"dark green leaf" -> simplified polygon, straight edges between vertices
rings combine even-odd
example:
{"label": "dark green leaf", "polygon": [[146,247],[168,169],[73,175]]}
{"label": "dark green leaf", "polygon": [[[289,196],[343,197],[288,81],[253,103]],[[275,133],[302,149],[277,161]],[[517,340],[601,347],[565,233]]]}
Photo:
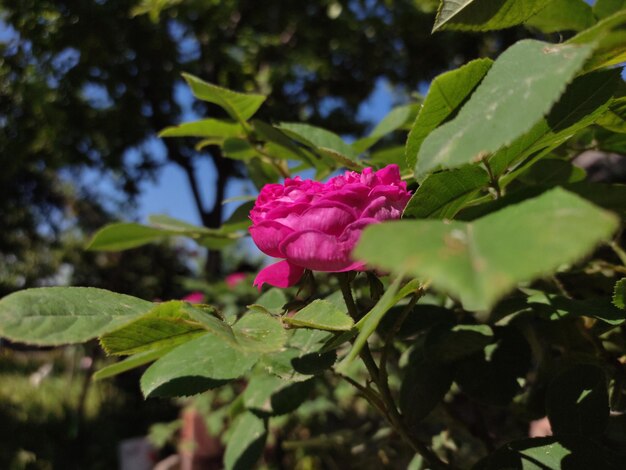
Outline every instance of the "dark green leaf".
{"label": "dark green leaf", "polygon": [[494,62],[489,59],[477,59],[457,69],[440,75],[432,81],[428,93],[412,127],[406,143],[406,154],[407,166],[412,169],[415,167],[420,148],[425,138],[440,124],[453,115],[481,81]]}
{"label": "dark green leaf", "polygon": [[507,28],[522,23],[546,6],[546,0],[442,0],[433,31],[441,29],[448,29],[478,31],[483,31]]}
{"label": "dark green leaf", "polygon": [[590,5],[583,0],[551,0],[546,3],[545,8],[541,9],[538,13],[528,19],[525,24],[538,29],[544,33],[552,33],[562,31],[580,31],[590,27],[596,22]]}
{"label": "dark green leaf", "polygon": [[177,347],[159,359],[147,369],[141,378],[141,389],[146,397],[160,396],[164,397],[193,395],[221,385],[246,373],[259,359],[259,353],[244,352],[229,342],[215,335],[208,333],[202,336]]}
{"label": "dark green leaf", "polygon": [[458,325],[437,325],[427,334],[424,346],[424,357],[431,361],[452,362],[462,357],[468,356],[482,350],[487,345],[493,341],[493,331],[488,325],[470,325],[460,324]]}
{"label": "dark green leaf", "polygon": [[232,91],[206,82],[192,75],[184,73],[183,77],[187,82],[191,89],[194,96],[201,100],[213,103],[221,107],[234,119],[243,123],[253,116],[266,99],[266,96],[255,94],[246,94]]}
{"label": "dark green leaf", "polygon": [[596,0],[593,6],[593,13],[597,18],[602,19],[607,17],[625,8],[626,8],[626,0]]}
{"label": "dark green leaf", "polygon": [[558,438],[553,437],[526,439],[510,442],[491,455],[474,466],[472,470],[550,470],[554,469],[573,470],[599,469],[606,470],[619,470],[623,468],[623,457],[619,457],[593,440],[574,436],[562,436]]}
{"label": "dark green leaf", "polygon": [[455,118],[433,131],[421,145],[415,173],[418,177],[438,168],[453,168],[479,160],[510,144],[517,138],[529,131],[541,118],[547,114],[592,52],[592,47],[585,45],[556,45],[533,40],[524,40],[518,42],[500,55],[472,96]]}
{"label": "dark green leaf", "polygon": [[154,304],[137,298],[100,289],[80,287],[48,287],[22,290],[0,299],[0,335],[15,341],[41,345],[55,345],[84,342],[122,326],[151,310]]}
{"label": "dark green leaf", "polygon": [[452,219],[461,208],[478,194],[481,189],[489,184],[489,177],[486,171],[480,167],[468,165],[457,169],[435,173],[428,176],[419,187],[411,198],[404,211],[403,217],[417,218]]}
{"label": "dark green leaf", "polygon": [[626,309],[626,278],[621,278],[615,285],[612,301],[614,306],[622,310]]}
{"label": "dark green leaf", "polygon": [[250,412],[245,412],[239,416],[233,425],[233,432],[229,437],[224,456],[224,468],[227,470],[248,470],[254,467],[259,458],[261,457],[267,436],[266,422]]}
{"label": "dark green leaf", "polygon": [[584,436],[601,435],[607,426],[609,415],[609,409],[607,387],[607,379],[603,370],[596,366],[588,364],[580,364],[561,372],[549,385],[546,398],[546,408],[554,434],[577,434]]}
{"label": "dark green leaf", "polygon": [[245,407],[257,413],[268,415],[281,415],[295,411],[309,395],[313,388],[314,382],[310,380],[299,382],[286,381],[276,376],[264,373],[253,376],[249,382],[243,394]]}
{"label": "dark green leaf", "polygon": [[408,363],[404,369],[405,372],[400,389],[399,404],[403,416],[410,425],[415,425],[427,416],[444,397],[452,384],[453,377],[451,368],[446,365],[425,358],[421,348],[417,348],[410,356]]}

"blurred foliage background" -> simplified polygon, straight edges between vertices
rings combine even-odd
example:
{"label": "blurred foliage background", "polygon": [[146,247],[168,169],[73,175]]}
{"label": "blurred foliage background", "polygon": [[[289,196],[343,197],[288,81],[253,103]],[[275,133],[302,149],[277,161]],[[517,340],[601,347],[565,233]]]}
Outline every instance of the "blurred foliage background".
{"label": "blurred foliage background", "polygon": [[[531,33],[520,28],[482,35],[447,32],[431,35],[437,0],[311,0],[303,3],[284,0],[4,0],[0,6],[0,203],[0,296],[27,287],[56,284],[91,285],[150,299],[182,298],[192,288],[200,288],[221,306],[234,309],[254,297],[252,291],[233,293],[222,280],[227,272],[255,269],[233,251],[200,253],[184,245],[167,244],[108,254],[82,251],[88,235],[111,220],[139,219],[136,200],[146,181],[154,181],[166,165],[175,165],[185,172],[189,186],[169,191],[191,191],[200,221],[207,227],[218,227],[224,218],[222,201],[230,182],[249,177],[236,161],[221,157],[218,147],[210,146],[197,150],[190,139],[155,139],[159,129],[196,117],[218,114],[222,111],[191,99],[182,83],[181,72],[186,71],[227,88],[270,95],[259,117],[273,120],[304,120],[347,136],[359,135],[372,124],[358,119],[360,107],[382,81],[390,86],[397,103],[406,102],[438,74],[477,57],[494,57],[514,41]],[[0,342],[0,468],[114,468],[116,441],[147,432],[150,423],[175,419],[175,404],[141,399],[134,375],[94,385],[88,380],[94,361],[101,361],[92,347],[45,351]],[[355,401],[352,417],[325,416],[324,423],[301,420],[297,438],[306,437],[308,425],[332,429],[334,420],[352,421],[355,426],[366,426],[362,408]],[[200,162],[210,162],[213,172],[202,172]],[[207,204],[201,188],[208,188],[211,195]],[[351,457],[337,454],[334,462]],[[113,190],[103,191],[103,180]]]}

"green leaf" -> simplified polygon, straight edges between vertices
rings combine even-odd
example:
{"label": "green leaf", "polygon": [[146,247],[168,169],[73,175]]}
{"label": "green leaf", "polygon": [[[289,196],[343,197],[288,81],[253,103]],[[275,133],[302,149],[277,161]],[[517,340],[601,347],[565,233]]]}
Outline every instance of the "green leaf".
{"label": "green leaf", "polygon": [[439,325],[433,328],[427,335],[424,346],[424,356],[432,361],[449,362],[453,362],[462,357],[470,355],[482,349],[493,341],[493,331],[488,325],[472,325],[461,324],[457,325]]}
{"label": "green leaf", "polygon": [[342,371],[357,357],[369,338],[374,332],[385,314],[400,300],[419,288],[419,282],[415,280],[411,281],[401,289],[399,287],[403,277],[402,275],[398,275],[391,285],[387,289],[381,298],[367,314],[357,323],[356,328],[359,332],[349,352],[337,369]]}
{"label": "green leaf", "polygon": [[412,127],[406,143],[406,154],[407,164],[410,169],[415,167],[419,150],[426,137],[439,125],[455,113],[484,77],[493,64],[491,59],[477,59],[457,69],[437,76],[431,83],[428,93]]}
{"label": "green leaf", "polygon": [[281,415],[295,411],[309,395],[312,390],[314,383],[312,380],[297,382],[286,381],[276,376],[264,374],[254,375],[249,382],[243,394],[244,404],[246,408],[262,415]]}
{"label": "green leaf", "polygon": [[286,295],[282,289],[275,288],[271,288],[260,296],[254,304],[248,306],[248,308],[255,309],[259,308],[263,311],[274,315],[278,315],[282,314],[284,310],[284,306],[287,302]]}
{"label": "green leaf", "polygon": [[12,340],[30,344],[45,345],[55,345],[84,342],[110,331],[130,322],[150,310],[154,306],[151,302],[101,289],[81,287],[49,287],[22,290],[0,299],[0,335]]}
{"label": "green leaf", "polygon": [[623,278],[616,282],[612,299],[613,305],[618,308],[623,310],[626,309],[626,278]]}
{"label": "green leaf", "polygon": [[506,406],[510,405],[515,396],[522,392],[522,388],[519,383],[519,379],[526,377],[531,367],[531,355],[529,345],[521,334],[514,327],[495,328],[495,335],[492,342],[483,349],[475,354],[465,357],[455,363],[454,379],[463,392],[480,403],[499,406]]}
{"label": "green leaf", "polygon": [[543,292],[539,292],[528,297],[527,302],[533,309],[544,314],[553,320],[559,319],[569,316],[583,316],[595,318],[611,325],[616,326],[622,324],[626,319],[626,314],[622,310],[611,304],[608,298],[603,297],[593,298],[582,300],[568,298]]}
{"label": "green leaf", "polygon": [[554,434],[578,434],[584,436],[602,435],[608,423],[609,411],[607,384],[607,379],[603,370],[596,366],[589,364],[582,364],[571,367],[560,373],[549,385],[546,397],[546,409]]}
{"label": "green leaf", "polygon": [[451,368],[436,361],[426,359],[422,350],[418,347],[411,353],[400,388],[399,405],[403,416],[410,425],[415,425],[427,416],[444,397],[452,384],[453,376]]}
{"label": "green leaf", "polygon": [[260,352],[265,353],[277,351],[283,348],[287,340],[287,334],[280,321],[268,314],[259,312],[247,312],[233,327],[233,332],[235,336],[237,343],[241,349],[247,352]]}
{"label": "green leaf", "polygon": [[584,180],[586,176],[586,172],[582,168],[575,166],[568,161],[554,158],[547,158],[538,161],[520,175],[519,180],[524,183],[530,185],[538,185],[548,187],[571,183]]}
{"label": "green leaf", "polygon": [[267,436],[267,431],[265,421],[250,412],[245,412],[237,418],[233,425],[233,431],[228,440],[224,456],[224,468],[227,470],[248,470],[254,468],[256,463],[262,454]]}
{"label": "green leaf", "polygon": [[566,42],[566,44],[579,45],[590,44],[594,44],[594,52],[585,65],[583,71],[588,72],[601,68],[619,64],[626,61],[626,32],[624,28],[626,25],[626,10],[621,10],[610,16],[605,18],[592,27],[581,32]]}
{"label": "green leaf", "polygon": [[349,331],[354,325],[354,321],[346,312],[337,308],[329,302],[321,299],[317,299],[299,311],[292,317],[283,317],[284,322],[297,327],[301,327],[332,331]]}
{"label": "green leaf", "polygon": [[500,55],[470,99],[459,112],[456,118],[433,131],[424,141],[419,152],[416,171],[418,177],[438,168],[452,168],[480,160],[508,145],[531,129],[542,117],[548,113],[593,49],[589,46],[555,45],[533,40],[524,40],[518,42]]}
{"label": "green leaf", "polygon": [[626,0],[596,0],[593,6],[593,12],[595,16],[599,19],[603,19],[625,8],[626,8]]}
{"label": "green leaf", "polygon": [[306,380],[328,369],[335,363],[336,357],[335,351],[320,353],[325,341],[330,337],[326,331],[311,329],[297,329],[292,331],[291,336],[288,341],[288,347],[282,351],[265,355],[263,359],[264,367],[268,372],[285,380],[298,382]]}
{"label": "green leaf", "polygon": [[374,151],[369,154],[369,162],[374,166],[381,168],[390,164],[396,164],[399,166],[402,173],[408,169],[405,154],[405,146],[396,145]]}
{"label": "green leaf", "polygon": [[161,349],[167,346],[173,347],[193,339],[207,331],[201,324],[193,320],[183,308],[188,304],[182,301],[171,301],[158,304],[146,314],[130,323],[103,335],[100,339],[101,346],[108,354],[125,355],[130,355],[154,349]]}
{"label": "green leaf", "polygon": [[522,23],[546,6],[546,0],[442,0],[437,16],[433,30],[447,29],[477,31],[483,31],[507,28]]}
{"label": "green leaf", "polygon": [[315,157],[294,143],[285,133],[273,126],[262,121],[257,120],[253,120],[254,129],[265,142],[268,149],[268,153],[274,157],[302,161],[315,168],[320,162],[319,158],[315,161]]}
{"label": "green leaf", "polygon": [[231,117],[245,126],[245,122],[253,116],[266,99],[265,96],[257,94],[246,94],[232,91],[206,82],[190,74],[183,73],[183,77],[187,82],[191,89],[194,96],[198,99],[216,104],[224,109]]}
{"label": "green leaf", "polygon": [[93,380],[100,380],[112,377],[152,362],[158,359],[173,349],[173,346],[166,346],[159,349],[154,349],[135,354],[113,364],[104,367],[95,372],[92,377]]}
{"label": "green leaf", "polygon": [[245,161],[255,157],[260,156],[256,150],[247,140],[236,137],[227,138],[223,143],[222,148],[224,156],[233,159]]}
{"label": "green leaf", "polygon": [[96,232],[86,247],[87,250],[100,251],[116,251],[130,249],[162,239],[169,234],[158,228],[150,227],[135,223],[114,223],[106,226]]}
{"label": "green leaf", "polygon": [[393,108],[374,128],[367,137],[358,140],[352,144],[352,148],[358,153],[361,153],[370,148],[383,137],[404,126],[411,115],[412,110],[415,105],[404,105]]}
{"label": "green leaf", "polygon": [[357,160],[358,153],[339,136],[327,130],[307,124],[285,122],[280,124],[278,128],[294,140],[312,149],[321,155],[336,161],[341,165],[353,169],[361,169],[362,165]]}
{"label": "green leaf", "polygon": [[590,27],[595,23],[595,18],[590,5],[583,0],[550,0],[545,7],[526,21],[525,24],[538,29],[544,33],[552,33],[562,31],[580,31]]}
{"label": "green leaf", "polygon": [[[558,147],[579,131],[592,124],[605,113],[611,103],[619,78],[619,71],[615,70],[588,74],[578,78],[570,84],[563,95],[549,113],[547,117],[541,119],[531,130],[514,141],[511,145],[498,151],[489,160],[493,172],[498,175],[502,173],[512,164],[523,160],[531,156],[535,159],[547,154],[553,149]],[[519,169],[516,174],[507,176],[508,181],[513,179],[523,170]]]}
{"label": "green leaf", "polygon": [[457,169],[435,173],[428,176],[413,194],[403,213],[403,218],[417,218],[452,219],[463,206],[477,196],[480,190],[489,184],[489,177],[486,171],[480,167],[468,165]]}
{"label": "green leaf", "polygon": [[216,335],[208,333],[177,347],[159,359],[147,369],[141,378],[141,388],[145,397],[159,396],[164,397],[193,395],[218,386],[244,375],[259,359],[259,353],[244,352],[229,342]]}
{"label": "green leaf", "polygon": [[209,138],[214,137],[222,140],[231,137],[241,137],[246,135],[243,129],[238,123],[209,118],[191,122],[182,123],[178,125],[165,128],[157,135],[160,137],[202,137]]}
{"label": "green leaf", "polygon": [[193,225],[165,215],[152,215],[149,219],[154,226],[147,226],[135,223],[116,223],[107,225],[94,234],[86,249],[94,251],[119,251],[134,248],[172,236],[185,236],[195,239],[202,244],[214,243],[229,244],[237,240],[240,236],[233,233],[223,232]]}
{"label": "green leaf", "polygon": [[519,282],[528,281],[550,274],[564,264],[575,262],[590,253],[598,243],[607,240],[618,227],[617,218],[582,199],[557,187],[536,198],[513,205],[470,223],[425,220],[390,222],[366,227],[354,253],[355,257],[377,268],[394,272],[406,272],[417,277],[430,278],[435,286],[459,298],[468,309],[488,309]]}
{"label": "green leaf", "polygon": [[620,97],[612,102],[608,110],[595,122],[599,125],[614,132],[621,133],[626,133],[626,97]]}
{"label": "green leaf", "polygon": [[501,470],[505,469],[526,470],[571,469],[586,469],[619,470],[623,468],[623,457],[617,455],[592,439],[575,436],[562,436],[558,438],[554,437],[526,439],[510,442],[491,455],[477,463],[472,470]]}

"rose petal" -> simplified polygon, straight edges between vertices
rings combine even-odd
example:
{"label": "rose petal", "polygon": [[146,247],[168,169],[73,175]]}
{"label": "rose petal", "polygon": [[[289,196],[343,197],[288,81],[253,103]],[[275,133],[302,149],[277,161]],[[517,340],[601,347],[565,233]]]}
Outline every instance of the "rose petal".
{"label": "rose petal", "polygon": [[396,183],[397,184],[401,182],[401,178],[398,164],[390,164],[385,167],[381,169],[376,172],[376,176],[381,184],[388,185]]}
{"label": "rose petal", "polygon": [[343,271],[351,265],[352,261],[349,256],[352,247],[347,243],[340,244],[336,236],[326,234],[322,232],[313,230],[297,231],[290,235],[280,244],[279,248],[285,258],[291,262],[305,268],[318,271],[335,272]]}
{"label": "rose petal", "polygon": [[289,235],[294,232],[293,230],[274,220],[266,220],[250,227],[249,232],[254,242],[261,251],[270,256],[282,258],[283,257],[279,249],[279,244]]}
{"label": "rose petal", "polygon": [[351,207],[339,202],[326,202],[322,201],[310,207],[295,221],[290,222],[289,226],[297,231],[306,230],[318,230],[327,234],[334,235],[339,235],[344,231],[345,227],[355,221],[357,216],[355,212]]}
{"label": "rose petal", "polygon": [[295,265],[285,260],[284,260],[268,266],[260,271],[252,284],[260,290],[265,283],[269,284],[275,287],[284,288],[295,285],[301,278],[304,272],[304,268]]}

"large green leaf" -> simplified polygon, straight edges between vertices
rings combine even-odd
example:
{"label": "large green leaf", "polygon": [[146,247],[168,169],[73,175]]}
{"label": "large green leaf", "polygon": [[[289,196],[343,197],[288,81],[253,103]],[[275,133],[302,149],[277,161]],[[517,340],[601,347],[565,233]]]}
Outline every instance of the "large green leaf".
{"label": "large green leaf", "polygon": [[287,335],[280,321],[268,314],[259,312],[248,312],[233,326],[233,330],[238,346],[243,350],[249,352],[261,352],[266,353],[281,350],[287,340]]}
{"label": "large green leaf", "polygon": [[418,177],[438,168],[452,168],[480,160],[508,145],[531,129],[542,117],[548,113],[592,51],[591,46],[556,45],[534,40],[522,40],[506,50],[493,65],[470,99],[459,112],[456,118],[433,131],[424,141],[419,152],[416,171]]}
{"label": "large green leaf", "polygon": [[575,262],[590,253],[597,244],[608,239],[618,227],[618,219],[613,215],[564,190],[558,188],[547,192],[536,198],[513,205],[470,223],[424,220],[383,223],[366,228],[354,253],[355,257],[367,262],[373,267],[394,272],[406,272],[418,277],[431,278],[434,285],[460,298],[466,307],[472,309],[488,309],[519,282],[526,281],[550,274],[564,264]]}
{"label": "large green leaf", "polygon": [[546,470],[558,469],[585,470],[589,469],[618,470],[623,469],[623,457],[616,455],[611,451],[592,439],[575,436],[562,436],[558,438],[553,437],[526,439],[511,442],[505,445],[494,453],[476,464],[472,470]]}
{"label": "large green leaf", "polygon": [[578,45],[587,44],[594,44],[594,51],[592,55],[585,65],[584,71],[591,71],[603,67],[607,67],[623,63],[626,59],[626,9],[605,18],[592,27],[585,30],[568,40],[566,44]]}
{"label": "large green leaf", "polygon": [[449,366],[426,358],[423,353],[422,348],[418,347],[410,354],[408,362],[404,369],[404,375],[401,385],[399,397],[399,405],[403,416],[410,425],[415,425],[429,414],[443,399],[452,384],[453,377],[452,370]]}
{"label": "large green leaf", "polygon": [[201,100],[213,103],[221,107],[234,119],[243,124],[246,121],[253,116],[266,99],[265,96],[257,94],[246,94],[232,91],[206,82],[192,75],[184,73],[183,77],[187,82],[191,89],[194,96]]}
{"label": "large green leaf", "polygon": [[522,23],[542,9],[549,2],[545,0],[442,0],[437,16],[433,30],[446,29],[482,31],[507,28]]}
{"label": "large green leaf", "polygon": [[525,24],[538,29],[544,33],[552,33],[560,31],[580,31],[590,27],[596,22],[590,5],[583,0],[550,0],[545,8],[541,9],[538,13],[527,20]]}
{"label": "large green leaf", "polygon": [[209,118],[196,121],[182,123],[178,125],[165,128],[159,133],[159,137],[215,137],[221,140],[231,137],[241,137],[246,135],[240,124],[216,119]]}
{"label": "large green leaf", "polygon": [[546,397],[546,409],[554,434],[578,434],[584,436],[602,435],[607,425],[609,417],[609,407],[607,387],[607,379],[604,372],[600,367],[588,364],[579,364],[561,372],[549,385]]}
{"label": "large green leaf", "polygon": [[437,76],[431,83],[428,93],[412,127],[406,143],[406,158],[408,167],[413,169],[416,163],[419,150],[425,138],[440,124],[453,114],[467,98],[480,82],[488,71],[493,63],[491,59],[477,59],[457,69]]}
{"label": "large green leaf", "polygon": [[100,343],[107,353],[119,355],[130,355],[154,349],[160,349],[167,346],[173,347],[193,339],[207,331],[202,324],[194,320],[185,310],[186,302],[180,301],[169,301],[155,306],[151,311],[127,325],[103,335],[100,339]]}
{"label": "large green leaf", "polygon": [[259,360],[259,353],[245,352],[218,336],[208,333],[173,349],[159,359],[147,369],[141,378],[141,389],[146,397],[157,396],[184,396],[193,395],[221,385],[246,373]]}
{"label": "large green leaf", "polygon": [[600,19],[610,16],[615,13],[622,9],[626,8],[626,0],[596,0],[593,6],[593,12],[596,17]]}
{"label": "large green leaf", "polygon": [[250,380],[243,394],[244,404],[246,408],[262,415],[282,415],[294,411],[307,397],[310,393],[314,384],[313,380],[308,380],[300,382],[287,381],[273,375],[269,375],[264,372],[253,376]]}
{"label": "large green leaf", "polygon": [[354,323],[353,319],[343,310],[339,309],[329,302],[321,299],[317,299],[299,311],[293,317],[284,317],[284,322],[297,327],[315,328],[316,329],[332,331],[345,331],[349,330],[353,327]]}
{"label": "large green leaf", "polygon": [[[605,113],[612,101],[619,79],[619,71],[612,70],[587,74],[578,78],[568,86],[566,91],[549,113],[547,117],[541,119],[531,130],[514,141],[511,145],[496,152],[490,159],[490,166],[495,174],[501,174],[513,164],[532,156],[534,161],[565,142],[579,131],[591,125]],[[514,173],[507,176],[506,180],[511,181],[528,166],[526,165]]]}
{"label": "large green leaf", "polygon": [[429,175],[414,193],[404,211],[403,217],[418,218],[451,219],[465,204],[476,196],[480,190],[489,184],[489,177],[486,171],[479,166],[469,165],[459,168],[440,172]]}
{"label": "large green leaf", "polygon": [[529,296],[526,300],[528,305],[534,311],[543,314],[551,319],[555,320],[570,316],[584,316],[597,319],[614,326],[620,325],[626,321],[626,312],[611,304],[610,300],[605,297],[600,297],[581,300],[568,298],[543,292],[538,292]]}
{"label": "large green leaf", "polygon": [[267,436],[266,422],[251,412],[245,412],[236,418],[236,420],[233,425],[233,430],[228,440],[224,456],[224,468],[227,470],[248,470],[255,467],[257,460],[261,457]]}
{"label": "large green leaf", "polygon": [[470,355],[481,350],[493,341],[493,331],[488,325],[468,325],[464,324],[452,325],[440,324],[429,331],[426,337],[424,347],[424,356],[431,360],[443,362],[453,362],[462,357]]}
{"label": "large green leaf", "polygon": [[0,335],[15,341],[41,345],[54,345],[83,342],[113,330],[131,321],[150,310],[154,304],[137,298],[100,289],[80,287],[49,287],[28,289],[11,294],[0,300]]}

